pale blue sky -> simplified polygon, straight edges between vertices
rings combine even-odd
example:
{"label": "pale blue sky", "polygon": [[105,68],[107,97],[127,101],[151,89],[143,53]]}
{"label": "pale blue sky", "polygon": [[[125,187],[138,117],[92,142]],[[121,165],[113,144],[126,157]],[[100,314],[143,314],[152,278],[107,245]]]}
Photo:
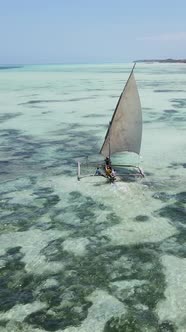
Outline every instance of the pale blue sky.
{"label": "pale blue sky", "polygon": [[48,0],[0,0],[0,64],[15,63],[45,63],[122,62],[145,58],[162,58],[167,57],[186,58],[186,0],[157,0],[155,1],[149,0]]}

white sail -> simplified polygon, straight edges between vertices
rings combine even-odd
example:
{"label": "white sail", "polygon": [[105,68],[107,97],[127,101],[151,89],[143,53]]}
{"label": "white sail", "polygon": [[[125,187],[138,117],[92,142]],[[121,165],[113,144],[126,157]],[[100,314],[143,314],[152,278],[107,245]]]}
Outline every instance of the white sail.
{"label": "white sail", "polygon": [[109,127],[102,147],[100,153],[106,157],[116,152],[122,152],[126,151],[133,152],[139,154],[140,152],[142,133],[142,116],[140,100],[135,79],[133,71],[134,66],[127,82],[123,91],[120,97],[114,113]]}

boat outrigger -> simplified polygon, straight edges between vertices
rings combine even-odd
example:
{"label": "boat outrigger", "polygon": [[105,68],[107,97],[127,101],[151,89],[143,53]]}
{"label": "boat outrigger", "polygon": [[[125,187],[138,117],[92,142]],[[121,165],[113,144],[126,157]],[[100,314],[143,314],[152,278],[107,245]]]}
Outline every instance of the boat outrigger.
{"label": "boat outrigger", "polygon": [[[114,181],[118,176],[112,176],[112,172],[116,170],[120,178],[125,175],[131,176],[144,176],[143,172],[139,165],[139,159],[138,161],[138,165],[130,164],[131,163],[113,164],[111,162],[111,156],[119,152],[132,153],[139,155],[141,146],[142,132],[142,116],[141,105],[137,85],[135,80],[134,73],[135,63],[123,90],[120,96],[111,120],[102,146],[100,150],[100,154],[101,154],[106,158],[104,162],[89,162],[87,158],[86,162],[82,164],[78,160],[78,167],[77,174],[78,180],[86,176],[102,175],[112,181]],[[87,166],[87,170],[91,167],[97,167],[97,171],[93,173],[87,174],[81,177],[81,166]],[[124,171],[124,174],[119,174],[117,170]],[[110,168],[110,174],[106,171]],[[130,168],[132,171],[130,172]]]}

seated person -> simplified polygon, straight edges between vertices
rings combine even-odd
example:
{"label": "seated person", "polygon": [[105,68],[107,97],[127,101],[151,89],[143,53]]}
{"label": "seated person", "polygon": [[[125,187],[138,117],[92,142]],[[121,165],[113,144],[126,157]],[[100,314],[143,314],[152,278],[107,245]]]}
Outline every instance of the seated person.
{"label": "seated person", "polygon": [[101,171],[99,167],[99,165],[96,169],[96,171],[94,175],[97,176],[95,175],[100,176],[106,177],[105,176]]}
{"label": "seated person", "polygon": [[113,178],[116,178],[116,173],[115,169],[112,169],[112,173],[111,174]]}
{"label": "seated person", "polygon": [[111,166],[111,161],[109,157],[107,156],[104,161],[105,161],[105,165],[107,166]]}
{"label": "seated person", "polygon": [[95,175],[101,175],[102,174],[100,170],[99,165],[96,169]]}
{"label": "seated person", "polygon": [[111,177],[112,169],[110,166],[107,166],[106,165],[105,170],[107,177]]}

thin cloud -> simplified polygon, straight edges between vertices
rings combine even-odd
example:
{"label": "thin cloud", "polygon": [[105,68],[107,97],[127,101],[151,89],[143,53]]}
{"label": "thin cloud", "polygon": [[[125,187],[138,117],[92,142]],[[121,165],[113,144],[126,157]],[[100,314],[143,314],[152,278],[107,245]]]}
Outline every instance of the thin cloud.
{"label": "thin cloud", "polygon": [[180,32],[176,33],[169,33],[157,35],[148,35],[143,37],[139,37],[138,40],[143,41],[159,41],[166,42],[186,41],[186,32]]}

